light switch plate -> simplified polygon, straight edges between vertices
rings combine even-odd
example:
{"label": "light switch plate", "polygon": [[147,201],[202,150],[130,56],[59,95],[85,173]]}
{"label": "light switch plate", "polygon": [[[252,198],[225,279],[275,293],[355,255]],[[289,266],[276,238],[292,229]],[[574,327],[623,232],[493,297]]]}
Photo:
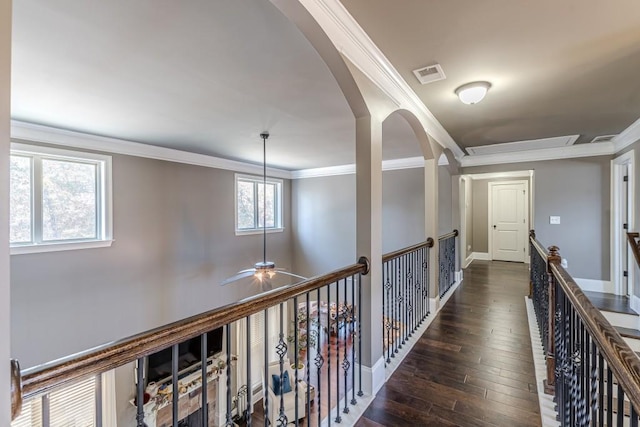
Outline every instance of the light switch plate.
{"label": "light switch plate", "polygon": [[550,224],[554,224],[556,225],[561,223],[561,219],[560,216],[550,216],[549,218],[549,222]]}

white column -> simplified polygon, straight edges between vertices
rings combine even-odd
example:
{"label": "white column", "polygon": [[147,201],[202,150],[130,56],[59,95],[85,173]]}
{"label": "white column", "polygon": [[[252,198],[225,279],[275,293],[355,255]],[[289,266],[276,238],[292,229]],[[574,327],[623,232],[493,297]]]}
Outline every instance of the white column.
{"label": "white column", "polygon": [[362,307],[360,307],[360,317],[362,332],[362,377],[363,391],[373,396],[385,382],[383,351],[382,318],[382,126],[382,120],[370,117],[356,118],[356,187],[357,191],[356,212],[356,246],[357,256],[366,256],[370,261],[371,270],[368,275],[362,277]]}
{"label": "white column", "polygon": [[8,233],[9,219],[9,173],[8,162],[10,143],[10,86],[11,64],[11,34],[12,4],[11,0],[0,0],[0,365],[0,425],[8,426],[10,422],[10,367],[9,363],[10,355],[10,287],[9,262],[9,237]]}
{"label": "white column", "polygon": [[432,237],[434,240],[434,246],[430,249],[429,258],[429,288],[430,310],[433,317],[439,308],[438,275],[439,268],[438,261],[438,249],[439,251],[438,236],[439,229],[438,224],[438,169],[437,158],[425,160],[424,170],[425,176],[425,229],[426,237]]}

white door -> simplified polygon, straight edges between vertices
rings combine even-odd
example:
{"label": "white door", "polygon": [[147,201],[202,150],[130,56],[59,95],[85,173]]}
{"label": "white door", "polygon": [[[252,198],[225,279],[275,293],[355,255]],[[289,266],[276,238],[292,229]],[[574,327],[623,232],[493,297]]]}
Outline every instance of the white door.
{"label": "white door", "polygon": [[495,260],[525,262],[527,240],[527,185],[526,181],[511,183],[490,183],[491,208],[490,227],[490,233],[491,258]]}

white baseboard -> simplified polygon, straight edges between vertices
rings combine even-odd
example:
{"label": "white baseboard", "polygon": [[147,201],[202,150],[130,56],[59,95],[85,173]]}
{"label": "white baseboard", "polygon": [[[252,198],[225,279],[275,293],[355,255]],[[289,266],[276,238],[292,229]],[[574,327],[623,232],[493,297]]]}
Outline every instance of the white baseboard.
{"label": "white baseboard", "polygon": [[630,301],[630,308],[636,312],[640,314],[640,298],[635,295],[632,295]]}
{"label": "white baseboard", "polygon": [[473,260],[473,253],[472,253],[463,261],[463,265],[462,268],[466,269],[471,263]]}
{"label": "white baseboard", "polygon": [[483,252],[474,252],[470,255],[473,259],[474,260],[491,260],[489,253]]}
{"label": "white baseboard", "polygon": [[448,301],[453,294],[457,289],[461,283],[461,280],[456,280],[456,281],[447,292],[444,296],[442,300],[440,300],[439,304],[438,311],[440,311]]}
{"label": "white baseboard", "polygon": [[588,291],[606,293],[616,293],[612,282],[608,281],[590,279],[574,278],[575,281],[578,285],[583,291]]}
{"label": "white baseboard", "polygon": [[535,371],[536,383],[538,394],[538,399],[541,416],[541,423],[543,427],[554,427],[559,426],[559,422],[556,420],[557,414],[552,396],[544,393],[544,381],[546,377],[546,363],[545,356],[540,337],[540,335],[532,300],[525,296],[525,303],[527,312]]}
{"label": "white baseboard", "polygon": [[362,378],[362,389],[364,393],[370,396],[375,396],[382,387],[386,381],[385,367],[384,358],[380,357],[376,362],[373,367],[361,366]]}

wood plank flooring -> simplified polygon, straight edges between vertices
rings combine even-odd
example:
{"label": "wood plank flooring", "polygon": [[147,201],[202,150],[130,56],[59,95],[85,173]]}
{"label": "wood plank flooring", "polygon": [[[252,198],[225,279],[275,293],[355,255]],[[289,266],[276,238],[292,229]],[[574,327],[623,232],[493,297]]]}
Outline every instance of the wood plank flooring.
{"label": "wood plank flooring", "polygon": [[528,294],[529,284],[528,265],[504,262],[475,261],[464,272],[464,281],[396,371],[383,387],[356,425],[361,427],[376,426],[540,426],[539,407],[524,297]]}

